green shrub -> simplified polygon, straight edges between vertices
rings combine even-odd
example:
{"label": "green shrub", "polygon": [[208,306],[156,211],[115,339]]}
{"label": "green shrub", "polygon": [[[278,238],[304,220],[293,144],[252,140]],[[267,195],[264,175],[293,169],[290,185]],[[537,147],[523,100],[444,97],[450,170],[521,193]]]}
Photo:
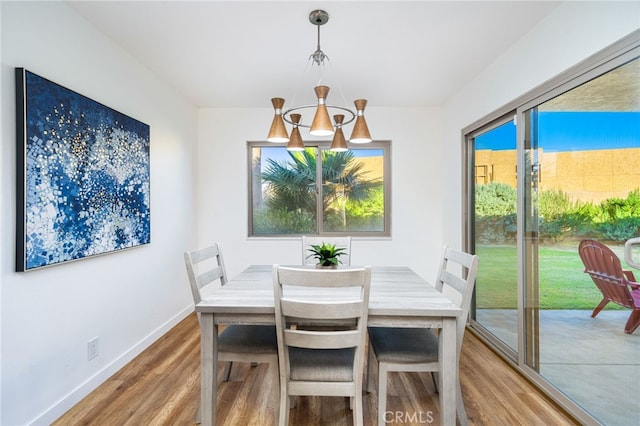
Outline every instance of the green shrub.
{"label": "green shrub", "polygon": [[585,228],[590,222],[591,211],[585,210],[584,206],[590,204],[572,200],[564,191],[551,189],[540,192],[538,201],[539,215],[539,224],[540,238],[544,240],[556,241],[561,240],[576,233]]}
{"label": "green shrub", "polygon": [[635,217],[640,217],[640,189],[635,190],[630,192],[626,199],[614,198],[610,198],[603,201],[600,205],[600,211],[597,219],[601,222],[606,222],[614,220]]}
{"label": "green shrub", "polygon": [[539,215],[550,219],[560,217],[571,211],[575,206],[575,204],[569,196],[564,192],[560,190],[545,190],[540,192],[538,202]]}
{"label": "green shrub", "polygon": [[[560,190],[546,190],[539,193],[537,198],[539,219],[538,226],[540,240],[555,242],[565,238],[586,237],[616,241],[622,241],[640,235],[640,189],[634,189],[625,199],[615,198],[607,199],[598,204],[587,202],[573,201],[567,194]],[[516,225],[516,190],[503,183],[492,183],[485,185],[477,185],[476,190],[476,236],[479,243],[486,244],[498,244],[515,241]]]}
{"label": "green shrub", "polygon": [[502,216],[516,213],[516,190],[507,184],[497,182],[493,182],[485,185],[477,185],[475,192],[475,210],[476,216]]}
{"label": "green shrub", "polygon": [[346,211],[348,216],[355,217],[384,217],[384,191],[382,187],[371,190],[368,198],[361,200],[348,199],[346,203]]}
{"label": "green shrub", "polygon": [[325,210],[324,225],[324,230],[328,232],[379,232],[384,231],[384,191],[382,187],[377,187],[369,191],[368,197],[364,199],[347,199],[343,211],[336,202],[337,207]]}
{"label": "green shrub", "polygon": [[517,221],[516,213],[502,216],[477,216],[475,222],[475,232],[477,241],[482,244],[496,244],[515,243],[516,239]]}
{"label": "green shrub", "polygon": [[625,241],[628,239],[636,237],[640,235],[640,217],[624,217],[624,218],[609,222],[602,223],[597,226],[597,231],[601,234],[604,239],[615,241]]}
{"label": "green shrub", "polygon": [[273,209],[265,208],[253,212],[253,234],[291,234],[316,233],[315,215],[309,213],[303,210],[292,211],[284,209]]}
{"label": "green shrub", "polygon": [[617,198],[610,198],[605,200],[598,206],[594,208],[591,227],[597,232],[597,236],[607,240],[622,241],[640,235],[640,189],[635,189],[629,193],[625,199]]}
{"label": "green shrub", "polygon": [[477,240],[483,244],[502,244],[516,241],[516,190],[507,184],[497,182],[493,182],[489,184],[476,186],[475,199],[475,212],[476,216],[475,225],[475,231]]}

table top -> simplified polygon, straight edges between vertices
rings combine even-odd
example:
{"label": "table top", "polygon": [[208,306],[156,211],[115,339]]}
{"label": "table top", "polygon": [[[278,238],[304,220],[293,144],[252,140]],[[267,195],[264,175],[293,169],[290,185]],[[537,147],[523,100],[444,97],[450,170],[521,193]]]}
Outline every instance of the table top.
{"label": "table top", "polygon": [[[408,267],[387,267],[373,266],[371,270],[371,282],[369,308],[369,316],[370,322],[376,318],[393,317],[458,317],[463,312],[455,303],[443,295]],[[203,299],[196,307],[196,312],[220,314],[262,314],[275,315],[274,307],[272,273],[273,265],[253,265]]]}

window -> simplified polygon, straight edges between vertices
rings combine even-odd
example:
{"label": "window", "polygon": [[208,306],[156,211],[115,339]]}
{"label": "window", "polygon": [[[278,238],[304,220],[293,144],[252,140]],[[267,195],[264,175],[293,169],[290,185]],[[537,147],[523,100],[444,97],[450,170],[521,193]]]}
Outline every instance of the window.
{"label": "window", "polygon": [[248,142],[249,186],[249,236],[282,236],[307,234],[334,235],[390,236],[390,141],[379,141],[356,147],[344,152],[329,152],[329,142],[307,144],[306,150],[299,152],[288,152],[284,146],[263,142]]}

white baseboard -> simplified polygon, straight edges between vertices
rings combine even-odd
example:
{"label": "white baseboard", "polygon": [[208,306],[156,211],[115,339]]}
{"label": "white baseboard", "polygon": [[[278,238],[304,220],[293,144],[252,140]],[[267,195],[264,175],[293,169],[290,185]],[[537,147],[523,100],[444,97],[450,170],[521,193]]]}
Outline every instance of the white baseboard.
{"label": "white baseboard", "polygon": [[60,417],[114,374],[122,368],[186,317],[194,311],[193,304],[186,307],[172,318],[163,324],[136,344],[123,354],[58,401],[52,406],[28,424],[35,426],[49,425]]}

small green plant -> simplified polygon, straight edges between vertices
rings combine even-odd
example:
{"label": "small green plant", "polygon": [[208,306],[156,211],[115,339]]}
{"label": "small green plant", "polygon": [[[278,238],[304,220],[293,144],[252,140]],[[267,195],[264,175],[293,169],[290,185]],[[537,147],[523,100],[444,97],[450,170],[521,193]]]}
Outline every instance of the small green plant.
{"label": "small green plant", "polygon": [[346,248],[342,247],[338,248],[333,244],[323,242],[321,245],[311,245],[311,248],[307,249],[312,253],[306,257],[309,258],[311,257],[317,259],[318,265],[325,266],[336,266],[340,263],[342,263],[338,258],[346,253]]}

